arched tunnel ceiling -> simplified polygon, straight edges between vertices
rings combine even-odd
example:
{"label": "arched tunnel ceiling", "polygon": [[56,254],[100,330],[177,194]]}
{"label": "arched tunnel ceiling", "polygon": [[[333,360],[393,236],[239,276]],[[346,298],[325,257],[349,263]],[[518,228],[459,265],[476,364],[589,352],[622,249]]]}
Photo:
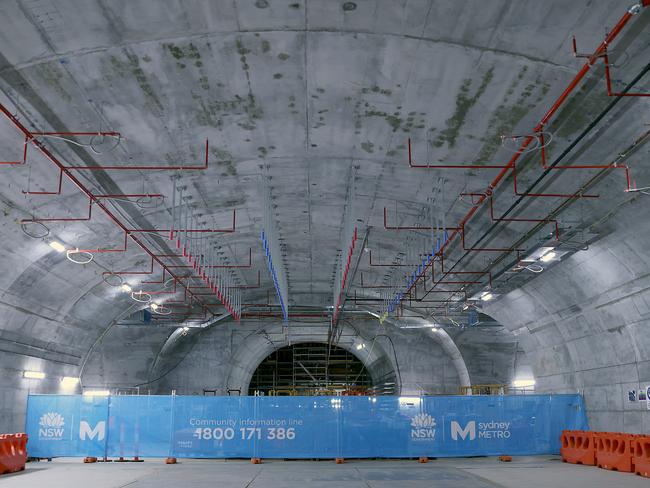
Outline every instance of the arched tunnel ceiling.
{"label": "arched tunnel ceiling", "polygon": [[[99,153],[50,138],[43,143],[67,164],[201,164],[204,139],[210,140],[209,167],[204,171],[79,171],[81,180],[100,193],[171,193],[173,175],[211,226],[228,229],[233,209],[237,211],[236,232],[217,236],[229,263],[245,264],[252,247],[252,267],[235,270],[240,284],[255,286],[261,269],[260,287],[245,290],[244,301],[263,302],[274,292],[258,239],[264,204],[259,193],[259,174],[268,167],[293,305],[331,306],[333,280],[348,185],[355,186],[354,213],[363,243],[378,264],[411,263],[417,252],[401,254],[416,233],[384,230],[383,211],[386,206],[390,225],[410,226],[422,221],[438,178],[443,178],[444,197],[436,197],[449,226],[459,221],[470,207],[457,194],[484,190],[499,169],[437,171],[408,168],[406,144],[411,137],[416,162],[505,163],[514,153],[501,145],[501,134],[528,134],[582,65],[570,53],[571,36],[576,35],[581,49],[591,50],[623,13],[613,2],[560,2],[312,1],[170,2],[2,2],[0,13],[9,20],[0,33],[0,101],[30,129],[65,131],[117,130],[124,136],[116,150]],[[28,166],[2,167],[5,255],[0,261],[7,325],[3,333],[39,339],[65,359],[83,355],[109,323],[139,308],[127,295],[101,281],[103,270],[147,270],[150,259],[131,244],[127,253],[96,254],[97,266],[75,266],[38,239],[26,238],[17,222],[28,217],[71,218],[87,215],[88,201],[72,184],[64,183],[61,196],[24,196],[23,191],[51,191],[57,184],[57,170],[41,155],[30,149]],[[630,97],[617,105],[601,124],[571,154],[583,162],[609,163],[644,131],[648,103]],[[547,129],[553,136],[548,157],[558,156],[607,105],[602,65],[598,63]],[[599,200],[582,200],[562,210],[563,229],[583,233],[626,198],[624,176],[615,170],[598,184]],[[647,61],[649,13],[643,11],[620,36],[612,52],[617,90],[632,80]],[[100,211],[89,222],[50,223],[51,236],[73,248],[120,247],[124,236]],[[359,247],[348,293],[377,299],[381,288],[362,288],[384,284],[401,277],[402,267],[371,267]],[[110,202],[111,209],[139,229],[169,226],[171,201],[148,210],[120,202]],[[21,158],[24,137],[4,119],[0,123],[0,160]],[[534,224],[512,221],[488,239],[490,247],[510,246]],[[532,199],[511,216],[517,218],[545,215],[561,202],[551,199]],[[577,180],[559,172],[548,179],[544,192],[576,192]],[[510,179],[496,190],[495,207],[499,213],[515,200]],[[465,259],[462,269],[487,269],[496,256],[477,252]],[[521,188],[536,178],[538,161],[529,156],[520,175]],[[477,236],[492,224],[485,211],[472,220],[469,232]],[[142,238],[161,252],[170,251],[164,238],[148,234]],[[525,250],[551,229],[546,226],[521,244]],[[633,166],[635,179],[650,181],[647,169]],[[633,89],[649,91],[647,75]],[[431,317],[436,311],[427,307],[415,313]],[[460,256],[458,249],[450,251],[450,261]]]}

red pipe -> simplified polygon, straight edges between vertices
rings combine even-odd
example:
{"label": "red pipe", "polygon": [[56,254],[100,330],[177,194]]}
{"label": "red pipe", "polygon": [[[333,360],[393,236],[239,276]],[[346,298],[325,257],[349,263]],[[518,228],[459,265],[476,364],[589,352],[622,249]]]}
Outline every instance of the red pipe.
{"label": "red pipe", "polygon": [[[605,79],[608,96],[627,97],[649,97],[650,93],[629,93],[612,92],[612,86],[611,79],[609,58],[606,45],[603,52],[597,56],[596,55],[580,54],[577,51],[577,43],[574,35],[572,38],[572,48],[574,57],[579,58],[587,58],[595,62],[595,58],[602,59],[605,66]],[[643,6],[649,5],[645,2],[644,2]]]}
{"label": "red pipe", "polygon": [[125,231],[124,236],[124,240],[122,248],[102,249],[75,249],[74,252],[95,253],[101,253],[122,252],[126,252],[128,245],[128,235]]}
{"label": "red pipe", "polygon": [[[505,252],[522,251],[525,249],[507,248],[470,248],[466,247],[465,240],[465,234],[464,223],[460,233],[461,237],[461,241],[463,250],[467,251],[488,252]],[[442,255],[443,250],[446,245],[451,242],[451,241],[456,234],[452,234],[448,239],[446,243],[440,248],[439,254]]]}
{"label": "red pipe", "polygon": [[125,166],[117,165],[80,166],[62,166],[63,169],[70,170],[88,170],[92,171],[105,170],[113,170],[117,171],[122,170],[203,170],[208,168],[209,143],[207,138],[206,140],[205,145],[205,159],[204,164],[200,166],[196,165],[192,166],[175,166],[163,165],[160,163],[156,163],[152,165]]}
{"label": "red pipe", "polygon": [[[99,200],[95,198],[90,190],[76,177],[39,141],[32,136],[30,132],[4,105],[0,103],[0,110],[14,125],[20,131],[25,135],[26,139],[30,142],[48,159],[63,172],[90,200],[91,204],[93,203],[99,207],[115,224],[128,234],[131,239],[145,252],[151,256],[164,270],[167,267],[154,254],[147,246],[144,242],[137,237],[129,233],[129,229]],[[176,276],[171,271],[167,270],[170,276],[176,278]],[[186,297],[188,292],[192,297],[192,293],[185,289]]]}
{"label": "red pipe", "polygon": [[556,240],[560,238],[559,225],[557,220],[548,218],[542,219],[534,219],[512,218],[499,218],[495,217],[494,213],[493,204],[493,198],[491,195],[489,198],[489,203],[490,217],[493,222],[524,222],[547,223],[552,223],[554,224]]}
{"label": "red pipe", "polygon": [[[605,38],[605,39],[598,47],[590,59],[585,63],[572,80],[540,120],[533,130],[534,134],[542,131],[549,120],[558,110],[575,89],[579,82],[583,79],[599,56],[606,52],[608,46],[615,39],[631,18],[633,14],[628,11],[623,15],[614,28]],[[459,224],[460,231],[454,230],[440,249],[440,253],[444,252],[444,249],[450,245],[456,237],[461,236],[463,247],[466,250],[475,250],[465,248],[465,224],[470,220],[488,196],[496,188],[506,175],[509,169],[514,167],[516,162],[536,136],[530,135],[524,139],[519,149],[512,157],[506,166],[502,168],[498,175],[490,182],[484,195],[482,195],[476,203],[461,220]],[[424,270],[417,276],[415,281],[406,291],[410,291],[411,289],[426,270],[426,265]],[[643,0],[643,5],[645,8],[648,4],[647,0]],[[513,251],[513,249],[505,249],[502,251]],[[478,250],[489,250],[484,248]]]}
{"label": "red pipe", "polygon": [[489,271],[484,270],[476,271],[444,271],[444,256],[440,256],[441,271],[444,276],[452,274],[477,274],[482,276],[487,274],[490,287],[492,284],[492,273],[488,270]]}
{"label": "red pipe", "polygon": [[[246,265],[207,265],[202,267],[206,269],[211,268],[252,268],[252,248],[249,248],[249,263]],[[170,265],[169,268],[194,268],[194,265]],[[176,257],[178,255],[172,255]],[[183,231],[178,231],[181,232]]]}
{"label": "red pipe", "polygon": [[332,317],[332,324],[336,326],[340,311],[339,307],[341,304],[343,292],[344,292],[348,274],[351,263],[351,259],[355,249],[356,243],[358,236],[357,227],[354,227],[354,230],[351,243],[348,250],[346,264],[342,279],[341,287],[339,291],[337,301],[334,307]]}
{"label": "red pipe", "polygon": [[46,136],[50,135],[59,136],[100,136],[121,137],[121,133],[112,131],[113,132],[97,131],[95,132],[31,132],[31,136]]}
{"label": "red pipe", "polygon": [[[68,222],[87,221],[91,220],[92,214],[93,197],[89,193],[88,213],[87,217],[81,218],[44,218],[22,219],[19,223],[40,222]],[[129,231],[125,229],[127,232]]]}
{"label": "red pipe", "polygon": [[23,157],[22,161],[0,161],[0,165],[22,165],[26,164],[27,150],[28,146],[27,141],[28,143],[28,140],[26,136],[23,143]]}
{"label": "red pipe", "polygon": [[191,233],[234,233],[236,229],[236,209],[233,209],[232,224],[232,228],[228,229],[192,229],[194,228],[185,229],[128,229],[129,232],[134,233],[170,233],[170,237],[175,233],[180,233],[184,232]]}
{"label": "red pipe", "polygon": [[627,165],[614,163],[606,165],[585,164],[577,165],[568,165],[549,167],[547,163],[543,132],[540,133],[541,153],[541,162],[543,169],[558,170],[583,169],[612,169],[616,168],[623,169],[625,173],[626,183],[627,187],[625,191],[629,191],[632,190],[631,171]]}
{"label": "red pipe", "polygon": [[232,288],[248,289],[259,288],[261,287],[260,276],[260,270],[258,270],[257,275],[257,284],[255,285],[245,285],[233,286]]}
{"label": "red pipe", "polygon": [[389,226],[387,223],[387,209],[385,206],[383,212],[384,224],[384,229],[389,230],[439,230],[443,231],[452,230],[458,230],[458,227],[442,227],[438,228],[434,227],[407,226]]}
{"label": "red pipe", "polygon": [[411,267],[416,266],[418,265],[406,264],[381,264],[373,263],[372,258],[372,250],[369,250],[369,265],[372,267]]}
{"label": "red pipe", "polygon": [[104,199],[137,198],[164,198],[164,194],[95,194],[94,197],[98,199]]}

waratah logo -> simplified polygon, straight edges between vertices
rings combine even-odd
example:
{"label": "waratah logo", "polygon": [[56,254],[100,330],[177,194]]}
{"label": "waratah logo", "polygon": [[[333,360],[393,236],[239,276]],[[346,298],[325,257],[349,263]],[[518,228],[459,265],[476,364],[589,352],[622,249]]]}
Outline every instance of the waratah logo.
{"label": "waratah logo", "polygon": [[65,425],[63,417],[58,413],[54,412],[50,412],[43,415],[40,419],[39,424],[43,427],[60,428]]}
{"label": "waratah logo", "polygon": [[434,418],[428,414],[424,413],[420,413],[416,415],[411,419],[411,426],[414,428],[432,428],[436,426],[436,423]]}
{"label": "waratah logo", "polygon": [[39,423],[40,426],[39,431],[39,439],[60,440],[63,438],[65,421],[64,423],[64,417],[58,413],[54,412],[48,412],[41,416]]}

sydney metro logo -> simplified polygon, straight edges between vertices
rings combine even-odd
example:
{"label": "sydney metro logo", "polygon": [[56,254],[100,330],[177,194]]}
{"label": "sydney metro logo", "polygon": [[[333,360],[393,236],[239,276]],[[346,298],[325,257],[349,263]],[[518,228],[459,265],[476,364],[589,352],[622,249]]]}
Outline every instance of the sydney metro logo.
{"label": "sydney metro logo", "polygon": [[411,438],[415,440],[433,440],[435,436],[435,429],[436,423],[434,418],[428,414],[424,413],[420,413],[411,418]]}

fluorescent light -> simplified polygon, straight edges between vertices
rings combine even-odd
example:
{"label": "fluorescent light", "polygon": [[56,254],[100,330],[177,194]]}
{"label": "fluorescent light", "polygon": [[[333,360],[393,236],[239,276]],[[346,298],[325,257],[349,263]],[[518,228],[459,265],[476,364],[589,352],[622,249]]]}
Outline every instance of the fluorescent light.
{"label": "fluorescent light", "polygon": [[361,349],[365,348],[365,344],[361,343],[356,346],[357,351],[358,350],[362,350]]}
{"label": "fluorescent light", "polygon": [[85,396],[109,396],[111,391],[107,390],[87,390],[83,392],[84,397]]}
{"label": "fluorescent light", "polygon": [[125,283],[121,285],[121,289],[126,292],[130,292],[132,291],[132,287],[129,284]]}
{"label": "fluorescent light", "polygon": [[531,388],[535,386],[536,382],[534,379],[530,378],[528,379],[517,379],[512,382],[513,386],[517,388]]}
{"label": "fluorescent light", "polygon": [[487,292],[480,296],[482,301],[488,301],[492,299],[494,297],[492,293],[491,292]]}
{"label": "fluorescent light", "polygon": [[79,378],[77,377],[72,377],[66,376],[61,379],[61,386],[65,388],[72,388],[76,386],[79,382]]}
{"label": "fluorescent light", "polygon": [[554,250],[554,247],[547,246],[543,246],[538,249],[530,254],[529,256],[524,259],[521,260],[524,262],[534,262],[539,260],[545,255],[550,252]]}
{"label": "fluorescent light", "polygon": [[552,251],[550,251],[542,256],[540,259],[540,261],[545,262],[545,263],[551,261],[556,258],[557,254],[556,252]]}
{"label": "fluorescent light", "polygon": [[45,374],[44,372],[36,371],[24,371],[23,373],[23,377],[29,379],[38,379],[40,380],[45,378]]}
{"label": "fluorescent light", "polygon": [[55,250],[60,253],[64,252],[66,250],[65,246],[57,241],[51,241],[50,243],[49,241],[49,246]]}

